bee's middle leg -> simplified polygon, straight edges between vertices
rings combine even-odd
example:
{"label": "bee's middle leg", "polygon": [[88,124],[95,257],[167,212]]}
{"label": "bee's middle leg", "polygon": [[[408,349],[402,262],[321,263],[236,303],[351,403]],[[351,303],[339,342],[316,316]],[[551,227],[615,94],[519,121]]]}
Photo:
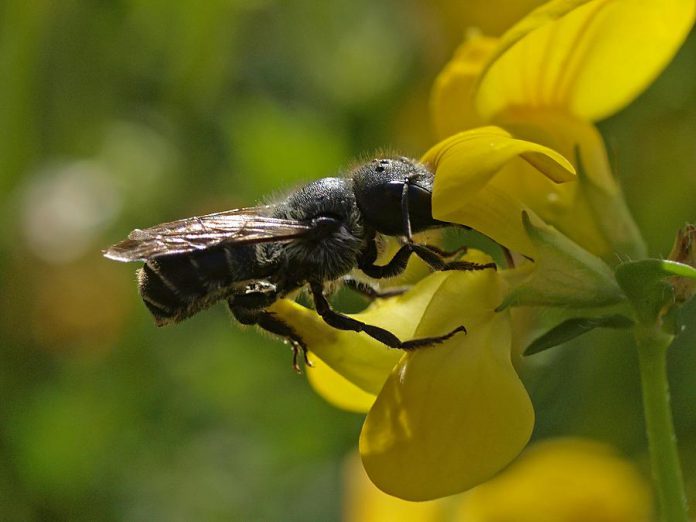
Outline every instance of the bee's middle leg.
{"label": "bee's middle leg", "polygon": [[319,282],[309,284],[317,313],[331,326],[338,329],[365,333],[374,339],[392,348],[410,350],[443,342],[459,332],[466,332],[466,328],[462,325],[443,335],[402,341],[389,330],[362,322],[333,310],[323,292],[323,285]]}
{"label": "bee's middle leg", "polygon": [[425,244],[420,244],[424,247],[432,251],[444,259],[450,259],[467,253],[468,249],[466,245],[461,246],[455,249],[448,251],[444,250],[439,247],[435,245]]}
{"label": "bee's middle leg", "polygon": [[371,300],[379,298],[388,298],[401,295],[409,290],[410,286],[405,286],[393,287],[385,289],[381,289],[367,282],[362,281],[350,276],[345,276],[342,281],[346,287],[354,291]]}

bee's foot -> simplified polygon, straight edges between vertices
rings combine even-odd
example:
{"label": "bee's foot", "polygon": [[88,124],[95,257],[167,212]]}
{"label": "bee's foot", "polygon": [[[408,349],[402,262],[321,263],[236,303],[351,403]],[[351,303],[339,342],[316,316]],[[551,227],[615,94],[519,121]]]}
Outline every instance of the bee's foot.
{"label": "bee's foot", "polygon": [[290,342],[292,349],[293,354],[292,363],[292,367],[294,371],[298,374],[302,374],[302,370],[298,361],[300,353],[302,354],[303,362],[306,367],[312,367],[312,364],[308,357],[308,351],[305,345],[297,340],[291,339]]}
{"label": "bee's foot", "polygon": [[471,271],[476,271],[491,268],[496,271],[498,266],[494,263],[488,263],[484,264],[462,261],[455,261],[453,262],[449,262],[445,264],[442,270],[446,271],[450,270]]}

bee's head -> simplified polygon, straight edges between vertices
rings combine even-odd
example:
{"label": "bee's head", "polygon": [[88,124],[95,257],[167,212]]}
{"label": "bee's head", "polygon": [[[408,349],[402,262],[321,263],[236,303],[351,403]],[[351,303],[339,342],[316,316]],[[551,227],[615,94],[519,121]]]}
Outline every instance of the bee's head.
{"label": "bee's head", "polygon": [[379,232],[388,235],[403,235],[402,202],[404,190],[407,190],[408,207],[412,231],[416,232],[443,225],[432,217],[432,199],[433,175],[425,166],[414,160],[404,157],[395,158],[377,158],[356,168],[351,174],[354,184],[354,191],[358,206],[367,224]]}

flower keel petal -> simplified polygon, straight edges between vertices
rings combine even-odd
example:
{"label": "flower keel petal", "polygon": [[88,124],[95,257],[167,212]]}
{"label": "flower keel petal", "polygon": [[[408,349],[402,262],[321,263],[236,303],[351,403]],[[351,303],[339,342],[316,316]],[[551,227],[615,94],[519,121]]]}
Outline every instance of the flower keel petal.
{"label": "flower keel petal", "polygon": [[531,402],[510,361],[510,334],[509,317],[504,313],[492,315],[490,322],[480,324],[466,336],[461,336],[437,347],[417,351],[404,357],[389,378],[366,420],[360,439],[360,450],[365,468],[372,481],[386,493],[408,500],[427,500],[449,495],[468,489],[488,479],[505,466],[520,452],[529,439],[533,424],[533,412]]}

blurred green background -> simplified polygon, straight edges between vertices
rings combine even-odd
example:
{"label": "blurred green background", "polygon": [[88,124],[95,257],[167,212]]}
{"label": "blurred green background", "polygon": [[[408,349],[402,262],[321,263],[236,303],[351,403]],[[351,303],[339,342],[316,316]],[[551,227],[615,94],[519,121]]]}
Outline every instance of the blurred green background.
{"label": "blurred green background", "polygon": [[[248,205],[300,182],[332,174],[359,156],[384,147],[417,157],[433,142],[428,114],[428,87],[470,24],[495,34],[537,2],[501,2],[507,10],[491,9],[490,2],[404,1],[223,0],[166,2],[162,0],[5,0],[0,6],[0,209],[3,222],[0,252],[0,520],[258,520],[340,520],[342,460],[355,446],[363,418],[331,408],[290,367],[291,354],[284,344],[232,323],[222,305],[172,328],[157,329],[137,295],[132,267],[102,259],[100,249],[124,237],[132,228],[196,214]],[[665,74],[627,110],[601,125],[622,184],[653,255],[667,255],[676,228],[696,218],[696,35],[692,36]],[[611,442],[645,466],[646,460],[636,362],[629,340],[620,334],[595,333],[532,361],[525,377],[537,410],[536,437],[578,433]],[[676,424],[693,499],[696,492],[696,305],[685,310],[686,330],[670,352],[670,368]]]}

